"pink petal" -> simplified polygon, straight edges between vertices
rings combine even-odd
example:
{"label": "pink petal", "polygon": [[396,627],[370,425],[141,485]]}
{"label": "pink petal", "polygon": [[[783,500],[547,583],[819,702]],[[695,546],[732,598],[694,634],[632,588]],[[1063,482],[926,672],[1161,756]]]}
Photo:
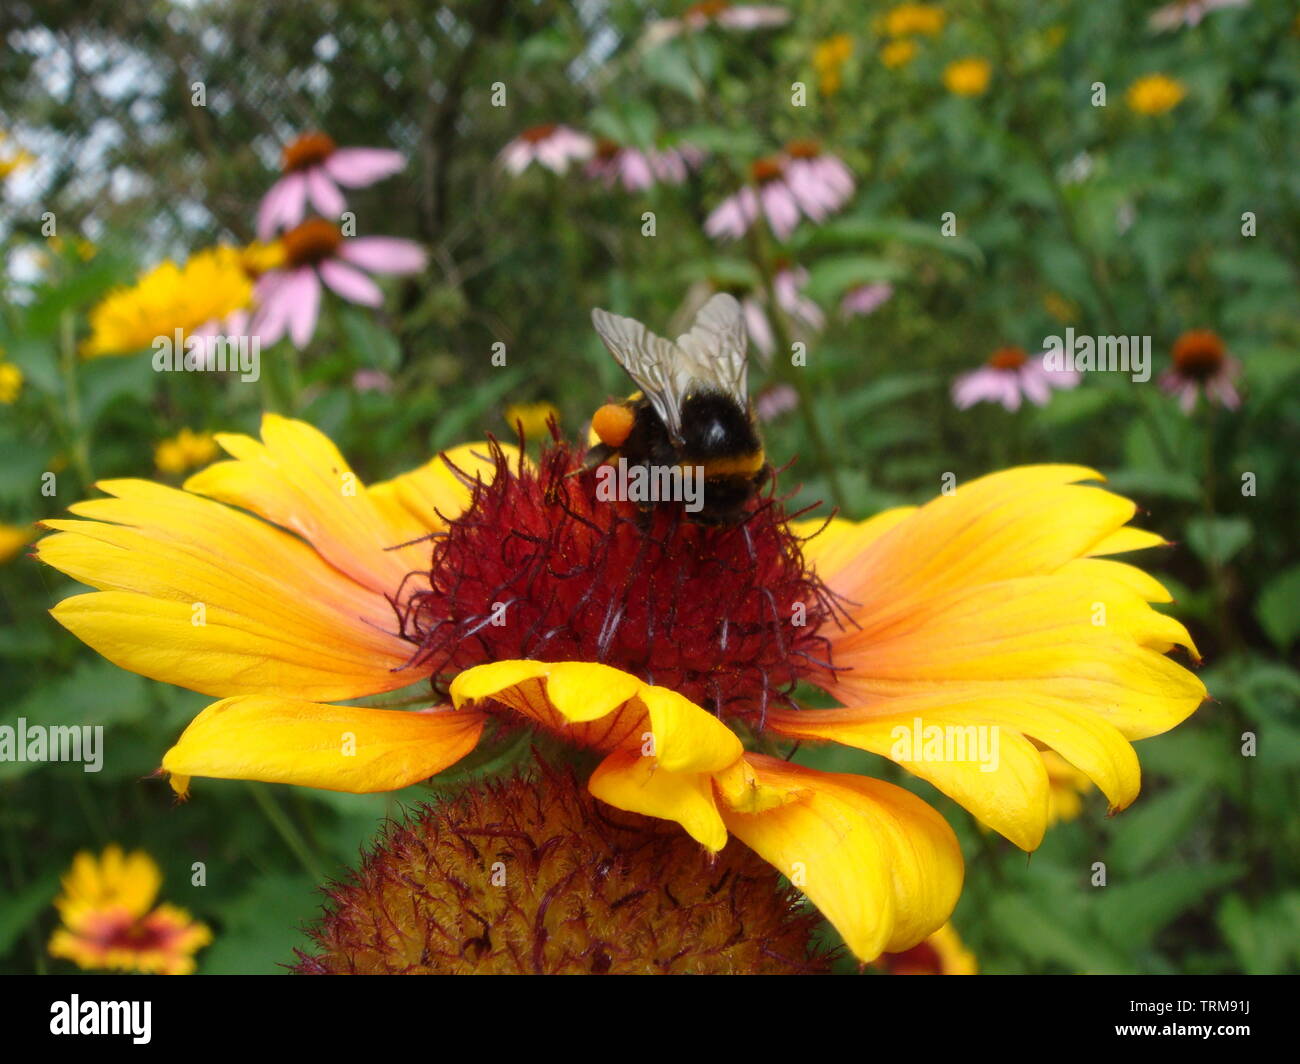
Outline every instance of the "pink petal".
{"label": "pink petal", "polygon": [[382,304],[383,298],[382,292],[372,280],[359,270],[343,262],[332,259],[321,263],[319,269],[322,280],[337,294],[351,302],[369,306],[378,306]]}
{"label": "pink petal", "polygon": [[309,267],[297,271],[291,280],[287,282],[284,296],[288,309],[288,325],[290,337],[295,346],[302,349],[312,337],[318,317],[321,287],[319,278]]}
{"label": "pink petal", "polygon": [[270,239],[274,232],[276,219],[279,211],[279,202],[283,194],[285,181],[289,179],[285,178],[275,182],[263,197],[258,207],[256,226],[258,240],[265,241]]}
{"label": "pink petal", "polygon": [[305,215],[307,188],[305,177],[299,172],[287,176],[281,180],[282,191],[274,221],[279,227],[287,229],[297,225],[302,221]]}
{"label": "pink petal", "polygon": [[417,273],[424,269],[428,258],[418,244],[404,239],[387,237],[360,237],[345,240],[339,254],[341,258],[372,273],[391,274]]}
{"label": "pink petal", "polygon": [[405,156],[395,150],[370,148],[343,148],[335,151],[324,162],[323,167],[336,182],[346,187],[357,188],[368,186],[401,170],[406,164]]}
{"label": "pink petal", "polygon": [[313,167],[306,171],[306,184],[311,201],[321,216],[328,218],[338,218],[346,208],[345,199],[330,178],[321,167]]}

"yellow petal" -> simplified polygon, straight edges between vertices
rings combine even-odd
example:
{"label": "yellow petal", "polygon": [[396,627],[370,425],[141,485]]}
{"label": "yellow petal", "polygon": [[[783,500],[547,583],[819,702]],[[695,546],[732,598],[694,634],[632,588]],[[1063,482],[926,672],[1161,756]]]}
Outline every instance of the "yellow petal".
{"label": "yellow petal", "polygon": [[98,485],[112,497],[76,503],[72,511],[90,520],[52,520],[47,525],[57,531],[37,545],[37,558],[105,593],[66,599],[53,610],[55,618],[114,662],[150,677],[211,694],[282,693],[318,699],[350,698],[405,686],[423,677],[420,669],[403,669],[414,648],[396,636],[397,620],[387,600],[337,571],[303,542],[247,514],[177,489],[138,480],[113,480]]}
{"label": "yellow petal", "polygon": [[484,715],[471,711],[432,710],[417,712],[325,705],[314,702],[271,697],[250,696],[221,700],[199,714],[164,757],[162,768],[173,776],[172,786],[183,795],[192,776],[284,783],[355,793],[394,790],[428,778],[461,759],[475,747],[483,727]]}
{"label": "yellow petal", "polygon": [[[393,548],[404,542],[402,530],[393,529],[331,440],[308,424],[267,413],[262,420],[262,443],[246,436],[222,434],[216,439],[234,460],[217,463],[188,478],[184,489],[249,510],[303,538],[336,568],[364,586],[379,593],[395,591],[414,564]],[[427,565],[427,545],[422,555]]]}
{"label": "yellow petal", "polygon": [[608,755],[592,774],[587,787],[594,796],[620,809],[677,822],[697,841],[714,853],[721,850],[727,842],[727,832],[717,807],[708,775],[672,772],[656,765],[654,757],[642,756],[637,751],[619,750]]}
{"label": "yellow petal", "polygon": [[1125,526],[1106,536],[1085,553],[1089,556],[1097,556],[1141,550],[1161,546],[1168,546],[1169,542],[1156,533],[1129,526]]}
{"label": "yellow petal", "polygon": [[1099,715],[1131,740],[1167,731],[1191,714],[1208,695],[1200,679],[1163,655],[1176,643],[1195,650],[1181,623],[1152,609],[1128,584],[1098,575],[1060,572],[960,589],[914,604],[906,616],[893,615],[881,621],[862,616],[860,626],[833,636],[835,664],[848,667],[830,688],[842,702],[876,706],[882,699],[961,685],[1013,702],[1024,694],[1062,699]]}
{"label": "yellow petal", "polygon": [[1136,509],[1132,502],[1096,487],[1075,485],[1082,479],[1100,479],[1100,474],[1080,466],[1020,466],[957,486],[954,494],[941,496],[895,523],[850,562],[823,579],[850,603],[849,612],[855,619],[868,618],[875,624],[907,615],[920,603],[938,594],[1001,580],[1051,572],[1085,552],[1129,521]]}
{"label": "yellow petal", "polygon": [[884,700],[879,707],[854,707],[832,710],[777,711],[768,718],[773,730],[793,737],[834,741],[888,757],[929,782],[1024,850],[1037,848],[1050,820],[1050,782],[1044,755],[1030,739],[1054,748],[1089,776],[1109,798],[1113,811],[1131,804],[1140,787],[1140,768],[1134,749],[1111,724],[1062,700],[1023,695],[1012,699],[958,688]]}
{"label": "yellow petal", "polygon": [[456,676],[449,693],[456,707],[493,698],[539,724],[562,733],[574,743],[608,752],[616,749],[639,750],[648,746],[656,766],[664,771],[684,773],[713,772],[733,764],[744,749],[734,734],[716,717],[673,691],[647,684],[629,674],[602,664],[577,662],[504,661],[478,666]]}
{"label": "yellow petal", "polygon": [[837,517],[828,521],[813,519],[792,522],[790,527],[796,536],[803,538],[801,547],[806,567],[815,572],[825,581],[830,582],[837,573],[862,553],[870,544],[916,511],[917,507],[899,507],[879,513],[864,521],[856,522]]}
{"label": "yellow petal", "polygon": [[942,817],[917,797],[893,785],[863,777],[818,772],[752,753],[746,757],[762,786],[798,792],[798,799],[754,814],[722,808],[725,826],[800,888],[836,928],[856,957],[867,962],[886,950],[895,952],[910,948],[940,927],[950,914],[960,892],[963,875],[961,854],[954,834]]}

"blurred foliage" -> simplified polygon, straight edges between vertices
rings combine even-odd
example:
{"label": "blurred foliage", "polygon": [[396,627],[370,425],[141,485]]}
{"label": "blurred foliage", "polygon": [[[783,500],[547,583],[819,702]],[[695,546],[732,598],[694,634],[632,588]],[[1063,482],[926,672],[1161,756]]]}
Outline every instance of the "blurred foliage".
{"label": "blurred foliage", "polygon": [[[766,430],[797,504],[836,500],[850,517],[935,495],[945,472],[963,479],[1019,461],[1075,461],[1101,469],[1175,545],[1141,560],[1169,586],[1207,661],[1203,676],[1215,699],[1175,732],[1142,742],[1143,796],[1112,820],[1094,791],[1080,820],[1055,827],[1031,859],[880,758],[846,750],[804,749],[799,759],[825,769],[870,771],[922,792],[958,829],[969,864],[955,923],[987,972],[1275,972],[1300,968],[1300,670],[1300,570],[1295,456],[1300,450],[1297,272],[1300,268],[1300,34],[1292,4],[1260,0],[1168,34],[1149,31],[1150,2],[948,2],[942,33],[919,38],[915,59],[894,69],[881,62],[883,5],[834,0],[791,4],[792,23],[776,31],[690,34],[649,49],[640,37],[657,4],[494,0],[309,3],[11,0],[0,14],[0,123],[37,161],[4,182],[0,219],[6,266],[0,350],[24,375],[18,401],[0,409],[0,521],[21,526],[60,514],[101,476],[153,476],[153,446],[182,429],[252,431],[265,407],[295,413],[328,432],[367,480],[390,476],[463,439],[509,433],[501,412],[509,402],[553,401],[569,435],[625,383],[587,323],[590,306],[610,306],[670,333],[700,283],[756,284],[781,254],[810,269],[807,291],[831,318],[797,376],[778,360],[752,370],[751,389],[793,380],[803,403]],[[0,763],[0,966],[43,971],[57,878],[77,849],[115,841],[148,849],[166,869],[164,895],[214,926],[217,942],[200,956],[201,972],[277,971],[320,902],[312,888],[347,867],[382,820],[428,790],[372,798],[209,781],[183,810],[153,773],[162,752],[206,700],[114,669],[54,625],[44,611],[75,586],[24,558],[0,566],[4,721],[103,723],[112,755],[98,776],[71,765]],[[223,240],[245,243],[285,142],[304,129],[325,129],[339,144],[398,147],[411,161],[395,179],[348,195],[361,233],[411,236],[432,251],[428,273],[393,283],[376,313],[332,302],[300,362],[283,344],[265,354],[261,384],[152,373],[146,355],[79,363],[74,353],[96,300],[148,267]],[[784,247],[709,241],[702,222],[756,158],[811,135],[848,163],[859,185],[851,204],[822,225],[801,225]],[[1041,408],[954,410],[947,385],[1003,344],[1034,349],[1070,325],[1079,333],[1152,336],[1153,380],[1098,373]],[[630,193],[573,172],[506,175],[493,160],[522,128],[556,121],[642,147],[689,142],[711,154],[686,184]],[[1242,409],[1183,412],[1155,386],[1175,337],[1188,328],[1214,328],[1244,368]],[[1179,77],[1188,96],[1167,115],[1137,115],[1123,104],[1126,86],[1151,71]],[[988,92],[961,98],[943,88],[943,67],[969,55],[992,61]],[[838,33],[853,40],[838,91],[822,96],[813,59],[817,44]],[[871,316],[843,321],[834,313],[847,286],[889,280],[895,296]],[[391,392],[353,386],[362,368],[390,375]],[[195,860],[208,864],[207,887],[189,886]],[[42,235],[43,213],[54,212],[60,241]],[[1240,755],[1245,732],[1258,736],[1257,757]],[[656,235],[642,237],[643,211],[656,212]],[[1255,214],[1258,235],[1242,236],[1243,212]],[[190,105],[195,82],[205,84],[207,107]],[[490,360],[496,341],[509,352],[504,369]],[[1108,886],[1091,885],[1100,860]]]}

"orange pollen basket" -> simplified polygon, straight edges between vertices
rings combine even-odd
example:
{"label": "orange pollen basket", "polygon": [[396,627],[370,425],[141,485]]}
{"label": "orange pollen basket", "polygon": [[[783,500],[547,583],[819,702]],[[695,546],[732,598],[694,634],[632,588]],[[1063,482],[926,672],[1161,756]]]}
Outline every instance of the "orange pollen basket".
{"label": "orange pollen basket", "polygon": [[629,436],[635,423],[635,416],[632,410],[621,404],[605,404],[596,411],[592,419],[592,429],[603,443],[614,448],[621,446]]}
{"label": "orange pollen basket", "polygon": [[337,226],[321,218],[311,218],[283,234],[280,238],[285,250],[286,264],[291,268],[314,265],[334,256],[342,244],[343,238]]}
{"label": "orange pollen basket", "polygon": [[336,150],[337,146],[333,139],[322,133],[313,132],[302,135],[283,149],[283,172],[288,173],[306,169],[324,162]]}

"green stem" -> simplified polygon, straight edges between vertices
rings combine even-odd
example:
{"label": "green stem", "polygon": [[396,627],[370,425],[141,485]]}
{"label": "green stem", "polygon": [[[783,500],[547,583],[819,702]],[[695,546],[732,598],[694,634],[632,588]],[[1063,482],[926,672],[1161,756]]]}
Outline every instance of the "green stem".
{"label": "green stem", "polygon": [[75,344],[75,318],[72,310],[64,310],[60,319],[60,367],[64,385],[65,413],[73,466],[81,480],[83,491],[94,482],[79,397],[77,373],[78,369],[78,357]]}
{"label": "green stem", "polygon": [[248,787],[259,807],[272,827],[316,883],[324,884],[326,877],[300,832],[276,802],[264,784],[250,781]]}

